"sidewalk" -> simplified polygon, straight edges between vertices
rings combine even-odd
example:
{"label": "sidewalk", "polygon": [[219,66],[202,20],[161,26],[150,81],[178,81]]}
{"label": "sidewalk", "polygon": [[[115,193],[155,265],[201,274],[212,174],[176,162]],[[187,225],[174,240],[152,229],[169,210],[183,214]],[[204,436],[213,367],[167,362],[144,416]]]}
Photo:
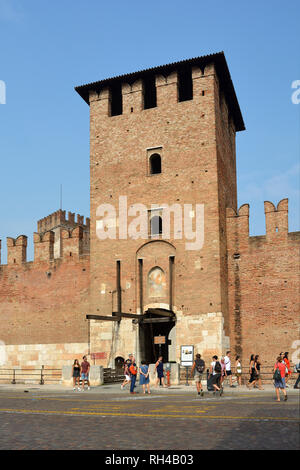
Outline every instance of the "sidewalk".
{"label": "sidewalk", "polygon": [[[73,391],[72,387],[68,387],[58,384],[47,384],[43,385],[33,384],[0,384],[0,393],[4,391],[16,392],[30,392],[62,394],[79,394],[83,392]],[[229,396],[233,396],[237,394],[260,395],[275,393],[275,387],[271,384],[264,385],[264,390],[254,389],[249,389],[244,385],[232,388],[226,384],[224,387],[224,395]],[[179,385],[174,385],[166,388],[160,387],[151,387],[151,395],[175,394],[173,395],[186,393],[184,394],[196,395],[196,386],[190,383],[188,387],[184,384]],[[129,388],[121,390],[119,382],[116,384],[107,384],[96,387],[92,387],[89,391],[85,390],[84,394],[110,394],[122,396],[129,395]],[[300,390],[294,389],[292,384],[287,390],[287,393],[295,395],[299,394]],[[136,391],[137,394],[142,395],[142,387],[137,384]],[[208,392],[205,385],[203,388],[205,395],[212,394],[212,392]]]}

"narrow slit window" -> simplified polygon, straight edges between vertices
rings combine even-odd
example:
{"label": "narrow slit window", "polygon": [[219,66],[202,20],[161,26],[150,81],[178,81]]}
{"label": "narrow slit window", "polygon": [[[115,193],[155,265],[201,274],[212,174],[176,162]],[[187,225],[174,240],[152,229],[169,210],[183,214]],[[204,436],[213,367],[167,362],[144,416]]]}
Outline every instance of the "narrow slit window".
{"label": "narrow slit window", "polygon": [[156,216],[152,217],[150,222],[151,224],[151,235],[154,236],[161,235],[162,233],[162,218],[159,216]]}
{"label": "narrow slit window", "polygon": [[159,154],[155,153],[150,156],[150,162],[149,160],[150,166],[150,174],[157,174],[161,173],[161,157]]}
{"label": "narrow slit window", "polygon": [[157,100],[156,89],[155,78],[156,77],[152,76],[150,77],[146,77],[144,80],[143,84],[144,102],[144,109],[148,109],[153,108],[157,106]]}
{"label": "narrow slit window", "polygon": [[112,86],[111,91],[111,116],[121,115],[123,110],[122,107],[122,92],[121,83]]}
{"label": "narrow slit window", "polygon": [[193,98],[193,90],[192,73],[190,68],[186,68],[178,71],[178,101],[180,102],[190,100],[194,99]]}

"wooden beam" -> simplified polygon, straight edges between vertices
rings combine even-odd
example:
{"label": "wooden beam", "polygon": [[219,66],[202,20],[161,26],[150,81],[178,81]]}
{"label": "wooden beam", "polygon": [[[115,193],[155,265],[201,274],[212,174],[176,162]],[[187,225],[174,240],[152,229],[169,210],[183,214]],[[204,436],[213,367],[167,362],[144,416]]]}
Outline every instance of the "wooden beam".
{"label": "wooden beam", "polygon": [[96,320],[113,321],[120,321],[120,317],[114,316],[110,316],[92,315],[86,315],[86,319],[91,320]]}
{"label": "wooden beam", "polygon": [[130,313],[126,313],[120,312],[122,313],[117,312],[113,312],[113,316],[117,316],[127,318],[140,319],[144,316],[137,314]]}

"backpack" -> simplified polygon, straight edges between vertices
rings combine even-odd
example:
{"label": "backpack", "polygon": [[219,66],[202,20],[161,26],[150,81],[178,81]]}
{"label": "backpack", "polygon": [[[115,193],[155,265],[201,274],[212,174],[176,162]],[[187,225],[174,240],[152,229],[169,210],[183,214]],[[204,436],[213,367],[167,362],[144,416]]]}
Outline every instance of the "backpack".
{"label": "backpack", "polygon": [[276,381],[281,381],[281,374],[279,368],[277,367],[274,373],[273,378]]}
{"label": "backpack", "polygon": [[132,375],[136,375],[137,374],[136,365],[135,367],[132,363],[129,368],[129,370]]}
{"label": "backpack", "polygon": [[196,359],[195,364],[195,368],[198,373],[202,374],[205,368],[205,362],[201,359]]}
{"label": "backpack", "polygon": [[221,365],[219,361],[216,361],[215,368],[214,366],[214,371],[217,373],[221,373],[222,369]]}

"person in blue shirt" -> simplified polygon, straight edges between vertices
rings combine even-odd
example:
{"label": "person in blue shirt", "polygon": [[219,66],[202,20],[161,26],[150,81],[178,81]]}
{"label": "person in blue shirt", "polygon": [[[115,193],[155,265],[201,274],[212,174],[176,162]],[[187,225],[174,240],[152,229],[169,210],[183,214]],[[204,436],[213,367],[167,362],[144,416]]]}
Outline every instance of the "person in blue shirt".
{"label": "person in blue shirt", "polygon": [[143,362],[142,360],[140,370],[139,369],[140,374],[140,385],[142,385],[144,395],[146,392],[146,384],[147,386],[147,393],[150,394],[150,384],[149,371],[149,367],[144,360]]}

